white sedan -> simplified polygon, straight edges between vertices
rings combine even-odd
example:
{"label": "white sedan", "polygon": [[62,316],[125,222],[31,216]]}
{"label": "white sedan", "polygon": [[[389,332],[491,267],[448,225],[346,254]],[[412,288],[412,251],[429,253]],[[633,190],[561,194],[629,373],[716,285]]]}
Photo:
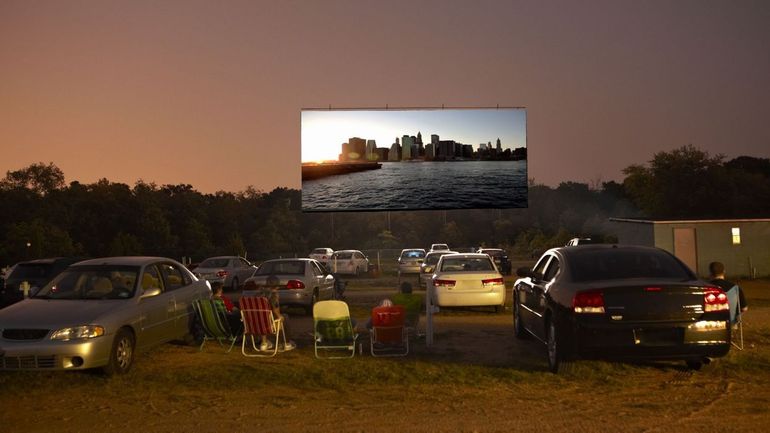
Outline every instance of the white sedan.
{"label": "white sedan", "polygon": [[330,259],[329,258],[328,266],[333,273],[358,275],[367,273],[369,270],[369,260],[360,250],[339,250],[334,252]]}
{"label": "white sedan", "polygon": [[471,253],[467,254],[449,254],[441,256],[432,277],[434,303],[441,307],[468,306],[493,306],[497,312],[502,311],[505,301],[505,285],[503,277],[487,254]]}

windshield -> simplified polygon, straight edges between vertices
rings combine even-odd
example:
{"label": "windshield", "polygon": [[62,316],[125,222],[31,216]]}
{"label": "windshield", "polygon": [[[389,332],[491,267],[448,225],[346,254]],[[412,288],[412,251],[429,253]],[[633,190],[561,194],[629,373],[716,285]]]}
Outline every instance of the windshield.
{"label": "windshield", "polygon": [[669,278],[684,281],[694,278],[690,271],[672,256],[662,251],[650,250],[630,250],[626,251],[611,249],[604,250],[590,250],[570,255],[569,262],[574,281],[579,282],[634,278]]}
{"label": "windshield", "polygon": [[424,258],[426,253],[422,250],[410,250],[408,251],[404,251],[401,256],[402,259],[409,259]]}
{"label": "windshield", "polygon": [[440,271],[443,272],[468,272],[493,271],[494,269],[493,265],[488,257],[444,257]]}
{"label": "windshield", "polygon": [[94,267],[86,266],[71,268],[65,271],[41,289],[34,297],[46,299],[76,299],[80,300],[89,299],[127,299],[133,297],[136,287],[137,278],[139,271],[139,267],[123,266],[113,266],[106,265]]}
{"label": "windshield", "polygon": [[301,261],[278,261],[274,262],[265,262],[259,267],[255,275],[304,275],[305,271],[305,262]]}
{"label": "windshield", "polygon": [[438,263],[438,261],[442,255],[445,255],[449,253],[439,253],[437,254],[428,254],[425,259],[425,263],[428,265],[434,265]]}
{"label": "windshield", "polygon": [[44,279],[48,277],[51,271],[52,265],[50,264],[18,264],[8,276],[8,280],[21,280],[40,279]]}

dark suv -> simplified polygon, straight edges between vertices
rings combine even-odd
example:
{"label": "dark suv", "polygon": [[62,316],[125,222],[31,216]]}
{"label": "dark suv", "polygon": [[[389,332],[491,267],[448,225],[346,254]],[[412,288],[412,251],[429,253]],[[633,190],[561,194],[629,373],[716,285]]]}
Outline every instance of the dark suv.
{"label": "dark suv", "polygon": [[30,289],[29,294],[31,295],[50,281],[70,265],[77,262],[84,260],[84,258],[65,257],[58,257],[20,262],[13,266],[0,287],[0,309],[24,299],[24,295],[20,286],[22,282],[28,281]]}
{"label": "dark suv", "polygon": [[506,251],[502,249],[494,248],[479,248],[477,252],[480,253],[486,253],[492,258],[500,273],[504,275],[511,275],[512,271],[512,266],[510,262]]}

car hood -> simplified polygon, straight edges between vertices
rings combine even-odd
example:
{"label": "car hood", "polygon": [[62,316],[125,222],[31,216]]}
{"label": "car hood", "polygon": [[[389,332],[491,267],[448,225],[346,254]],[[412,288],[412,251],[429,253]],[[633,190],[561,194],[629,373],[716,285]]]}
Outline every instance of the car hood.
{"label": "car hood", "polygon": [[101,317],[125,306],[132,301],[131,299],[123,300],[58,300],[29,298],[0,310],[0,328],[55,328],[63,326],[94,323]]}

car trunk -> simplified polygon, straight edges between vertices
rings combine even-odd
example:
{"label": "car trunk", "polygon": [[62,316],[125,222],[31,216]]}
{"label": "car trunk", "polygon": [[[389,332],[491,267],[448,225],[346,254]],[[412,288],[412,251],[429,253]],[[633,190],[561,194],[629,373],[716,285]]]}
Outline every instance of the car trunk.
{"label": "car trunk", "polygon": [[621,320],[625,322],[691,321],[700,319],[704,311],[704,289],[698,286],[665,284],[667,285],[634,285],[607,287],[602,289],[606,313],[614,320]]}
{"label": "car trunk", "polygon": [[490,292],[495,286],[491,284],[484,286],[482,280],[498,278],[488,272],[464,272],[462,273],[445,273],[440,276],[439,280],[450,280],[455,281],[454,286],[447,289],[453,292]]}

